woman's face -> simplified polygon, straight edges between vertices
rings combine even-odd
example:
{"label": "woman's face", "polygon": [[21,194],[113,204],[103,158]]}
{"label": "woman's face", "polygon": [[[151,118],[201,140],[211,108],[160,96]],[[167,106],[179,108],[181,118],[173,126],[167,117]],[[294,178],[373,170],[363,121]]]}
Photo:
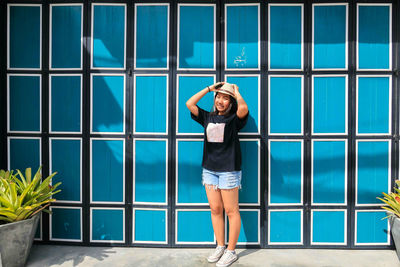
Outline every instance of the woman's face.
{"label": "woman's face", "polygon": [[217,110],[219,115],[223,115],[228,109],[230,104],[230,96],[226,94],[222,93],[217,93],[216,97],[215,98],[215,106]]}

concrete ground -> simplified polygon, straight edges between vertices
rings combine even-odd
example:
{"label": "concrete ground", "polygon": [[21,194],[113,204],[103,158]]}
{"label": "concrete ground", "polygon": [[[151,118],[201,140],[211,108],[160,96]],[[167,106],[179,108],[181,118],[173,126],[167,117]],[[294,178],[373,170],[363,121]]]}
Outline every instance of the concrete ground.
{"label": "concrete ground", "polygon": [[[65,246],[45,245],[33,245],[30,256],[27,263],[27,267],[67,266],[124,267],[132,266],[137,267],[147,266],[162,267],[182,267],[212,267],[216,265],[207,262],[206,257],[212,250],[208,248],[204,249],[136,248],[98,247]],[[316,266],[331,267],[335,266],[358,267],[393,267],[400,266],[400,263],[394,250],[346,250],[304,249],[237,249],[236,252],[239,256],[239,260],[230,266],[235,267],[248,267],[252,266],[275,267],[312,267]]]}

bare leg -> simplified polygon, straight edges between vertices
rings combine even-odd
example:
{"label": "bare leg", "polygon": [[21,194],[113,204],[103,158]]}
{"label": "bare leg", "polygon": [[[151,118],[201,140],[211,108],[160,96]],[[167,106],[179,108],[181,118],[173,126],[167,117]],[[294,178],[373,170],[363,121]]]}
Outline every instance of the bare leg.
{"label": "bare leg", "polygon": [[221,192],[222,197],[225,211],[228,217],[229,221],[229,237],[228,250],[234,250],[236,246],[240,232],[241,224],[241,219],[239,211],[238,198],[238,187],[231,189],[222,189]]}
{"label": "bare leg", "polygon": [[209,185],[205,185],[206,192],[210,207],[211,211],[211,215],[212,223],[218,246],[225,246],[225,241],[224,224],[223,207],[223,203],[221,195],[221,190],[219,189],[214,189],[213,185]]}

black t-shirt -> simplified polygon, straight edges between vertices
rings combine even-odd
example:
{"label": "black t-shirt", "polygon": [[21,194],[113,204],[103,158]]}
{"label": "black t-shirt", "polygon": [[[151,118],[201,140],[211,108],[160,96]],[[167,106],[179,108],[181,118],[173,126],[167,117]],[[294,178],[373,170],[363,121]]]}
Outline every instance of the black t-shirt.
{"label": "black t-shirt", "polygon": [[197,106],[200,114],[196,117],[192,112],[191,115],[192,118],[204,127],[204,146],[202,166],[209,170],[222,172],[229,171],[241,171],[241,152],[238,134],[239,130],[245,126],[249,113],[241,120],[235,113],[226,117],[223,115],[215,115],[202,109]]}

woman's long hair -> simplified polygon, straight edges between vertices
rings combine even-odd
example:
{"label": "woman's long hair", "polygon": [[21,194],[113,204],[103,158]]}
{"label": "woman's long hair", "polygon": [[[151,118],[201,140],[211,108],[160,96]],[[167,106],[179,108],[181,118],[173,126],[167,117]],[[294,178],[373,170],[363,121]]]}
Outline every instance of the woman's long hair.
{"label": "woman's long hair", "polygon": [[[237,102],[235,98],[231,96],[229,96],[230,98],[230,107],[229,105],[227,112],[223,115],[226,117],[232,116],[231,115],[236,113],[238,108]],[[213,107],[211,113],[213,115],[218,115],[218,111],[215,105],[215,99],[218,94],[218,92],[217,91],[214,98],[214,102]]]}

